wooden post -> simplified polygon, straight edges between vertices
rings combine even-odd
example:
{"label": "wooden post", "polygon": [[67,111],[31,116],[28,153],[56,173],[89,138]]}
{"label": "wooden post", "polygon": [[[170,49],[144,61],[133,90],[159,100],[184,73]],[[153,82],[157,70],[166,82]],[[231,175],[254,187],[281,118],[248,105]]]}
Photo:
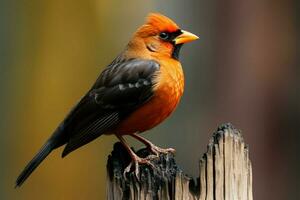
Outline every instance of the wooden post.
{"label": "wooden post", "polygon": [[[219,127],[212,137],[208,144],[207,151],[203,156],[199,163],[200,172],[200,176],[195,180],[184,173],[180,167],[178,167],[172,154],[160,155],[159,159],[152,161],[157,169],[153,170],[148,166],[140,166],[140,173],[139,180],[135,177],[134,173],[129,173],[125,179],[123,176],[123,170],[129,164],[130,159],[126,151],[120,143],[116,143],[112,152],[108,159],[107,168],[108,173],[107,182],[107,199],[110,200],[175,200],[253,200],[252,193],[252,172],[251,163],[249,159],[248,147],[244,143],[241,133],[230,124],[224,124]],[[144,157],[150,154],[147,149],[142,149],[136,152],[140,156]]]}

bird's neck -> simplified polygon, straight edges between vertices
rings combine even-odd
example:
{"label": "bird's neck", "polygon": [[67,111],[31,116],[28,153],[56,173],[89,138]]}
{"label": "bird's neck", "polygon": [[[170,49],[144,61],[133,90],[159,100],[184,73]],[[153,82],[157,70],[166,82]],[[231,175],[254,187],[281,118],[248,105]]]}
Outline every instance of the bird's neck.
{"label": "bird's neck", "polygon": [[152,55],[151,54],[145,46],[145,44],[143,40],[138,38],[134,38],[128,43],[125,49],[125,53],[126,57],[131,58],[139,58],[148,59],[152,59]]}
{"label": "bird's neck", "polygon": [[172,54],[172,58],[177,59],[175,60],[179,60],[179,56],[182,45],[183,44],[176,44],[178,45],[174,44],[174,46]]}

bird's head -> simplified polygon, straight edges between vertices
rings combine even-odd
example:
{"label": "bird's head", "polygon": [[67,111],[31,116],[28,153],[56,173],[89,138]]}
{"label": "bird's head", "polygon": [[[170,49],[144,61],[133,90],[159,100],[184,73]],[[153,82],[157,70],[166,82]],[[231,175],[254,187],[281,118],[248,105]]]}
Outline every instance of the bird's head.
{"label": "bird's head", "polygon": [[138,41],[139,45],[143,45],[151,54],[156,55],[162,55],[171,57],[175,59],[178,59],[181,46],[185,43],[198,39],[198,36],[191,33],[183,30],[179,28],[177,24],[167,17],[163,15],[156,13],[152,13],[148,15],[148,16],[144,25],[141,26],[134,35],[133,42]]}

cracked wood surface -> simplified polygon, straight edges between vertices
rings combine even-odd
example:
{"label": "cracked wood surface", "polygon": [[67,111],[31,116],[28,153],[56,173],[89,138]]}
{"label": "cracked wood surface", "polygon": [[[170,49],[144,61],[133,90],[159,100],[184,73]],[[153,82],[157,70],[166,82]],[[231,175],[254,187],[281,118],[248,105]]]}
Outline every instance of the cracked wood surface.
{"label": "cracked wood surface", "polygon": [[[249,157],[248,147],[245,144],[240,132],[234,128],[231,124],[224,124],[219,127],[210,140],[205,153],[200,161],[199,166],[200,175],[196,178],[188,177],[176,163],[173,154],[160,155],[159,159],[152,161],[156,168],[154,170],[147,166],[140,166],[140,174],[137,180],[133,172],[128,174],[125,179],[123,176],[123,170],[130,163],[130,158],[126,151],[120,143],[116,143],[112,152],[108,159],[107,168],[107,199],[110,200],[206,200],[253,200],[252,193],[252,169]],[[140,157],[146,157],[150,152],[146,149],[142,149],[136,152]]]}

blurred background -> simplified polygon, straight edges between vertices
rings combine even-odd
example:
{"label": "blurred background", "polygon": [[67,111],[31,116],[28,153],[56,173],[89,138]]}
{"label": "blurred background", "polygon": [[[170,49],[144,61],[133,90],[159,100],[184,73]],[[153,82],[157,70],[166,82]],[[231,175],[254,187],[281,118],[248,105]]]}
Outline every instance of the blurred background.
{"label": "blurred background", "polygon": [[[105,199],[106,160],[116,140],[115,136],[104,136],[71,154],[64,159],[60,157],[62,148],[53,152],[33,174],[20,189],[14,189],[14,182],[17,176],[72,107],[93,83],[101,71],[124,47],[137,27],[141,25],[149,12],[160,12],[175,20],[181,27],[200,36],[200,40],[187,45],[182,49],[181,58],[186,78],[186,88],[184,96],[176,112],[162,125],[143,135],[161,147],[172,147],[177,149],[176,157],[179,164],[189,175],[197,176],[198,172],[198,162],[212,133],[222,122],[230,122],[243,131],[243,135],[250,148],[250,155],[253,163],[254,199],[300,199],[299,181],[300,177],[300,133],[298,128],[300,121],[300,59],[299,55],[300,15],[300,3],[296,0],[211,0],[133,1],[114,1],[92,0],[81,1],[61,0],[42,1],[34,0],[1,0],[0,16],[0,133],[0,199],[18,200],[37,199],[51,200],[70,199]],[[142,146],[138,143],[129,139],[131,144],[137,148]]]}

